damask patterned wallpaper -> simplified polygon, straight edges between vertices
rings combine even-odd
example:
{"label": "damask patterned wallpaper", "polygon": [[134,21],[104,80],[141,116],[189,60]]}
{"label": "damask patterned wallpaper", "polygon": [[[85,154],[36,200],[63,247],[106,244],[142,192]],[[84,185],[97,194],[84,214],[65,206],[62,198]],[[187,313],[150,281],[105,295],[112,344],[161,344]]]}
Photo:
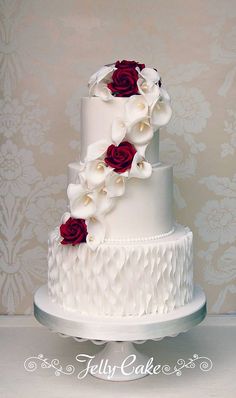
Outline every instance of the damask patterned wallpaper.
{"label": "damask patterned wallpaper", "polygon": [[102,65],[120,59],[134,59],[158,68],[172,97],[174,112],[171,122],[161,133],[161,156],[164,161],[174,164],[175,184],[174,189],[176,217],[178,221],[191,226],[195,237],[195,280],[205,288],[208,299],[208,311],[214,313],[236,311],[236,169],[236,2],[232,0],[173,0],[120,0],[1,0],[0,5],[0,52],[0,135],[1,139],[0,156],[1,253],[0,272],[0,312],[10,314],[29,314],[32,310],[32,297],[35,290],[47,280],[47,232],[57,224],[66,206],[65,194],[67,165],[70,161],[78,159],[80,136],[80,122],[79,105],[80,97],[87,94],[87,78]]}

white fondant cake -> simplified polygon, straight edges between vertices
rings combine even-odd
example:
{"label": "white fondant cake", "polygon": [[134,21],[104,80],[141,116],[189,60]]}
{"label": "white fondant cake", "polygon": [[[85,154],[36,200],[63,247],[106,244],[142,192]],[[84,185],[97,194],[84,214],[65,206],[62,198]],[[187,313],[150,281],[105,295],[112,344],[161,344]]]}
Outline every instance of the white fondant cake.
{"label": "white fondant cake", "polygon": [[173,185],[172,166],[159,163],[159,128],[166,124],[171,116],[170,99],[156,70],[132,61],[117,62],[102,68],[89,80],[90,97],[82,98],[81,117],[81,162],[69,164],[69,183],[68,188],[69,212],[62,216],[62,225],[50,234],[48,258],[48,287],[50,298],[66,309],[93,316],[134,316],[155,313],[166,313],[189,302],[192,298],[193,286],[192,232],[186,227],[175,225],[172,209]]}

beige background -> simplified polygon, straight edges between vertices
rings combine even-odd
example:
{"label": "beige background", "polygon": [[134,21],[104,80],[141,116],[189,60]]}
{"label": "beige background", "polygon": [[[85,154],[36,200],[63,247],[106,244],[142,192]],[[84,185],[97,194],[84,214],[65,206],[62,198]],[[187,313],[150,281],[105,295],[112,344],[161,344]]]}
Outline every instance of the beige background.
{"label": "beige background", "polygon": [[0,274],[0,312],[11,314],[29,314],[32,310],[32,294],[46,280],[47,274],[47,232],[58,223],[66,205],[65,189],[67,164],[78,157],[80,133],[79,99],[87,93],[86,83],[90,75],[102,65],[120,59],[133,59],[158,68],[172,96],[174,114],[170,123],[161,133],[161,158],[174,164],[175,180],[175,204],[177,221],[191,226],[195,237],[195,280],[205,288],[208,299],[208,311],[214,313],[236,311],[236,173],[235,169],[236,137],[236,62],[236,1],[194,0],[120,0],[73,0],[29,0],[21,1],[1,1],[0,78],[1,99],[0,104],[0,199],[2,232]]}

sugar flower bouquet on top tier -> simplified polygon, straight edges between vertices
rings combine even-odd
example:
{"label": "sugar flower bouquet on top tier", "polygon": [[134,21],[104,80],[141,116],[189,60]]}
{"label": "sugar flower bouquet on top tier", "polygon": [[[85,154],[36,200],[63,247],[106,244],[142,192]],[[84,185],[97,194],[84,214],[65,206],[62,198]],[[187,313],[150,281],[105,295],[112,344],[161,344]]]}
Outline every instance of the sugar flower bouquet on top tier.
{"label": "sugar flower bouquet on top tier", "polygon": [[113,120],[110,138],[95,142],[88,146],[85,161],[80,163],[79,184],[69,184],[67,192],[70,205],[70,212],[64,214],[62,218],[62,224],[60,228],[62,239],[61,243],[65,245],[77,245],[85,242],[93,251],[104,241],[106,233],[104,219],[106,214],[115,206],[117,198],[124,194],[126,184],[130,178],[149,178],[152,173],[152,166],[145,158],[146,149],[156,131],[169,122],[172,113],[170,103],[170,98],[162,83],[161,77],[156,69],[147,67],[143,64],[133,61],[122,60],[102,67],[89,79],[89,95],[97,97],[104,101],[112,101],[116,98],[123,97],[127,98],[125,103],[123,116]]}

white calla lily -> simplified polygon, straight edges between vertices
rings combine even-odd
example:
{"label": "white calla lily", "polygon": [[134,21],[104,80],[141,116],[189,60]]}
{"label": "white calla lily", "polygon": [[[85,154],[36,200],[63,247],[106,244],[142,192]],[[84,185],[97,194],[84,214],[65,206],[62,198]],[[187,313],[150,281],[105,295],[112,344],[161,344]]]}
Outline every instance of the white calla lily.
{"label": "white calla lily", "polygon": [[78,181],[78,182],[76,181],[75,183],[78,183],[82,185],[84,189],[87,189],[88,188],[87,181],[85,173],[85,171],[81,171],[83,172],[80,172],[78,178],[79,176]]}
{"label": "white calla lily", "polygon": [[160,89],[160,96],[159,100],[171,101],[170,100],[170,96],[166,90],[162,87]]}
{"label": "white calla lily", "polygon": [[153,137],[154,132],[152,127],[148,119],[143,119],[139,121],[132,123],[129,127],[127,137],[130,142],[134,144],[142,145],[147,144],[150,142]]}
{"label": "white calla lily", "polygon": [[121,143],[125,136],[127,131],[127,127],[124,121],[120,118],[115,118],[112,124],[112,141],[117,145],[119,145]]}
{"label": "white calla lily", "polygon": [[153,83],[154,82],[147,81],[142,78],[139,78],[137,82],[138,89],[140,94],[142,94],[145,98],[149,106],[151,106],[155,100],[156,101],[159,98],[160,94],[160,90],[159,86]]}
{"label": "white calla lily", "polygon": [[143,158],[145,158],[146,148],[147,150],[148,144],[145,144],[141,145],[135,144],[135,147],[137,151],[142,157]]}
{"label": "white calla lily", "polygon": [[94,198],[94,196],[92,192],[86,189],[80,184],[69,184],[67,189],[67,193],[69,201],[70,207],[71,216],[75,218],[87,219],[88,218],[94,215],[96,211],[96,204]]}
{"label": "white calla lily", "polygon": [[81,162],[78,163],[78,175],[75,181],[72,182],[76,184],[81,184],[86,190],[87,186],[87,183],[85,175],[85,170],[86,164],[87,163],[79,161]]}
{"label": "white calla lily", "polygon": [[159,101],[159,100],[155,102],[151,108],[151,123],[155,129],[159,128],[165,125],[169,122],[170,119],[172,114],[172,110],[169,101],[163,100]]}
{"label": "white calla lily", "polygon": [[111,167],[107,166],[105,162],[102,160],[97,160],[87,162],[86,167],[84,173],[84,178],[86,181],[89,189],[93,189],[104,184],[107,175],[111,173],[113,169]]}
{"label": "white calla lily", "polygon": [[120,174],[119,176],[118,174],[113,172],[106,178],[105,186],[106,188],[108,197],[112,198],[115,197],[123,196],[123,195],[125,191],[125,177]]}
{"label": "white calla lily", "polygon": [[145,179],[150,177],[152,173],[152,167],[150,163],[144,160],[144,158],[137,152],[134,157],[130,171],[130,178],[134,177],[139,178]]}
{"label": "white calla lily", "polygon": [[106,151],[108,147],[111,143],[106,140],[99,140],[89,145],[87,149],[87,152],[85,161],[87,162],[95,160],[101,157]]}
{"label": "white calla lily", "polygon": [[72,215],[68,212],[65,212],[62,216],[60,222],[61,224],[65,224],[71,216]]}
{"label": "white calla lily", "polygon": [[104,242],[105,236],[105,225],[103,221],[99,218],[95,217],[93,217],[86,220],[87,229],[88,235],[87,233],[86,241],[91,250],[96,250],[99,245]]}
{"label": "white calla lily", "polygon": [[108,101],[112,99],[113,98],[112,95],[111,90],[107,87],[107,83],[101,82],[99,83],[94,85],[92,89],[90,91],[91,96],[94,96],[99,97],[104,101]]}
{"label": "white calla lily", "polygon": [[147,68],[143,68],[140,72],[139,70],[139,75],[145,80],[148,82],[156,83],[160,80],[160,76],[158,72],[153,68],[151,68],[145,67]]}
{"label": "white calla lily", "polygon": [[104,187],[99,189],[95,192],[96,204],[96,215],[101,216],[106,214],[114,207],[115,201],[114,199],[109,196],[107,190],[105,186]]}
{"label": "white calla lily", "polygon": [[115,66],[113,63],[112,65],[108,65],[101,68],[95,73],[90,77],[88,85],[89,85],[89,95],[92,96],[100,97],[102,100],[107,101],[111,100],[112,98],[111,90],[107,87],[107,84],[112,81],[112,76],[114,69],[115,71]]}
{"label": "white calla lily", "polygon": [[125,105],[126,119],[131,123],[142,119],[148,116],[148,104],[144,96],[142,95],[134,95],[130,97],[129,98]]}
{"label": "white calla lily", "polygon": [[106,65],[102,67],[90,77],[88,84],[90,89],[96,84],[99,83],[105,79],[105,80],[109,81],[111,77],[112,73],[115,69],[115,65],[113,64],[108,66]]}

